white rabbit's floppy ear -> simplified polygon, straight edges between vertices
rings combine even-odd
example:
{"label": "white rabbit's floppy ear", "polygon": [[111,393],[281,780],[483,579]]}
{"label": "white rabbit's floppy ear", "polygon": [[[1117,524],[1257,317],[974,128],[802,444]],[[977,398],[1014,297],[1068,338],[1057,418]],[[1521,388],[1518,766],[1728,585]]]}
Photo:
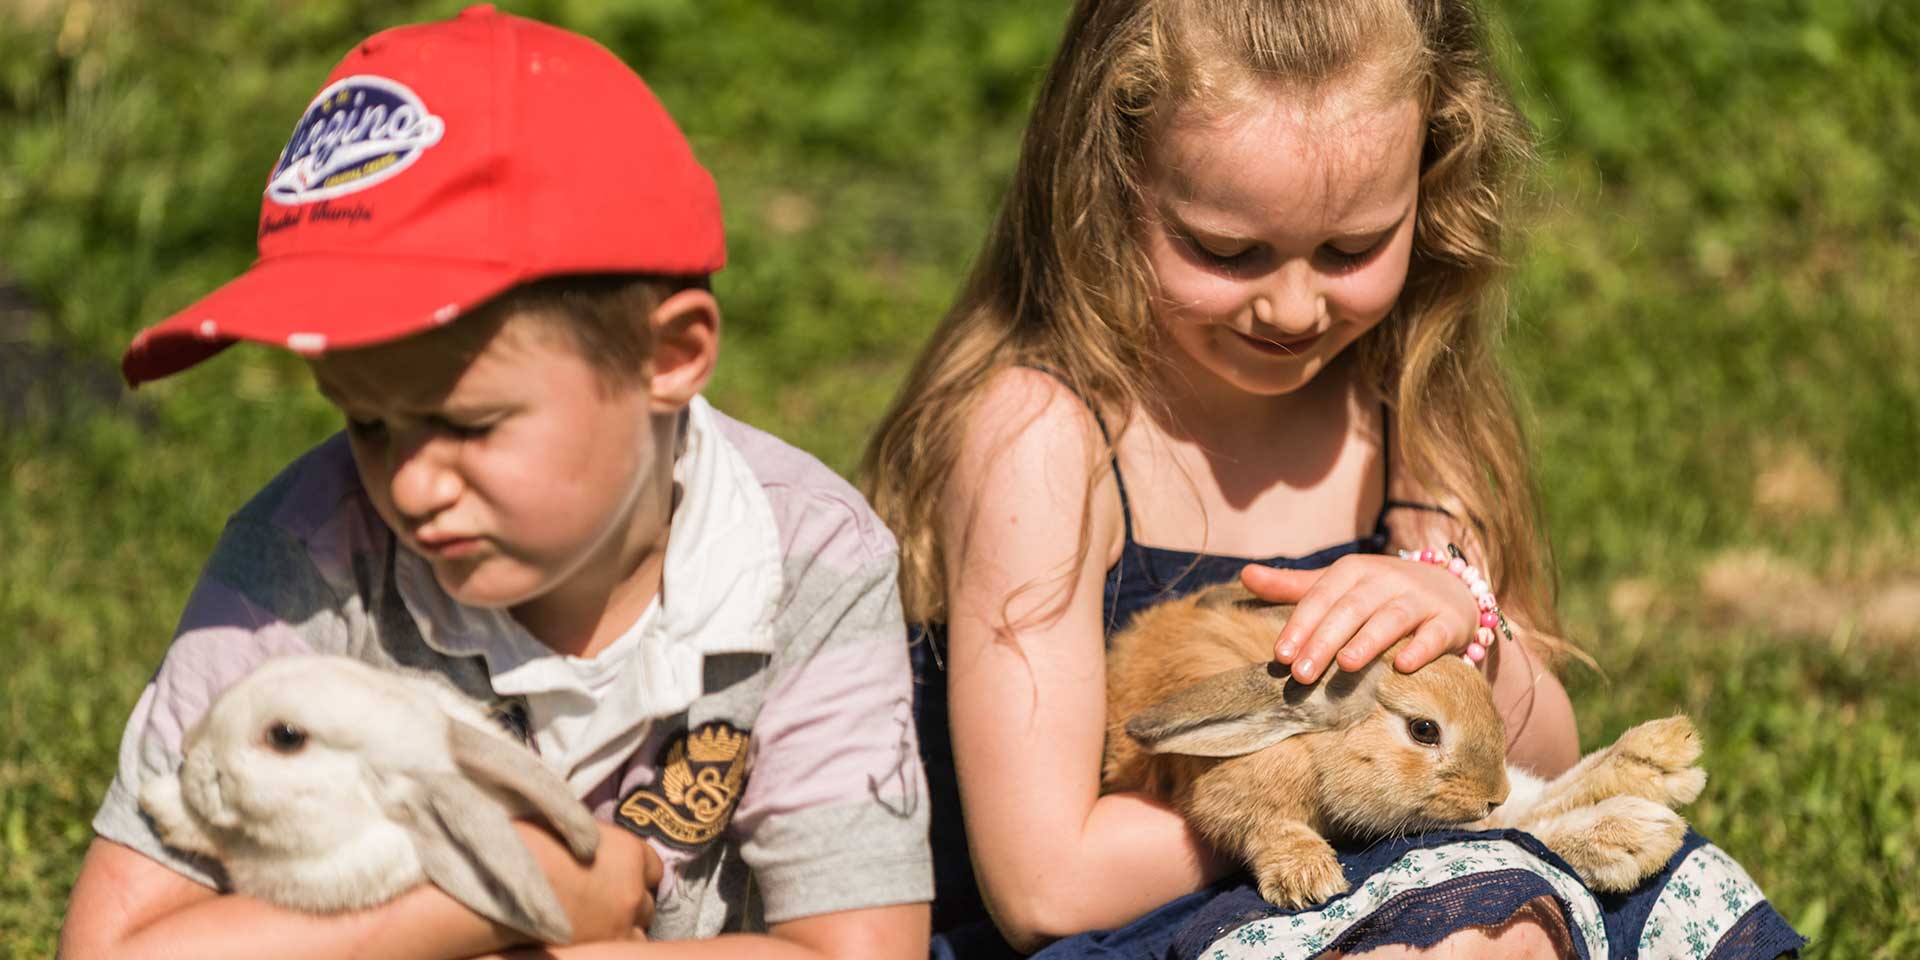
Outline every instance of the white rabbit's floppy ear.
{"label": "white rabbit's floppy ear", "polygon": [[595,854],[599,838],[598,828],[590,812],[580,800],[574,797],[565,781],[543,764],[538,757],[521,745],[457,720],[449,724],[449,743],[455,763],[475,780],[518,796],[550,823],[578,860],[588,863]]}
{"label": "white rabbit's floppy ear", "polygon": [[520,840],[503,811],[478,788],[457,774],[416,774],[422,789],[409,796],[410,830],[425,876],[455,899],[481,915],[547,943],[564,944],[572,941],[571,925],[535,859]]}
{"label": "white rabbit's floppy ear", "polygon": [[1291,678],[1286,667],[1276,663],[1259,663],[1218,673],[1185,687],[1127,720],[1125,732],[1150,753],[1227,758],[1247,754],[1299,734],[1347,727],[1371,711],[1378,679],[1374,665],[1355,673],[1333,671],[1314,684],[1303,684]]}

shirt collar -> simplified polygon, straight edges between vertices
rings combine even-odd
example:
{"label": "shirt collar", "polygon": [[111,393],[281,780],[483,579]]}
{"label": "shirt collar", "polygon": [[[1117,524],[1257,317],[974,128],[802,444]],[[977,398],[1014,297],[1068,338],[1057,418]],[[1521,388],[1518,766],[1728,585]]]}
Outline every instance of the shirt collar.
{"label": "shirt collar", "polygon": [[[669,716],[686,708],[702,691],[704,657],[715,653],[773,653],[772,621],[783,586],[780,540],[771,505],[747,461],[719,431],[716,415],[704,397],[694,397],[686,419],[684,446],[672,473],[681,494],[670,521],[657,616],[642,618],[619,691],[608,694],[648,717]],[[449,656],[484,656],[495,693],[513,695],[570,691],[592,695],[563,658],[537,641],[503,610],[461,605],[443,592],[424,558],[400,548],[395,557],[396,584],[427,646]]]}

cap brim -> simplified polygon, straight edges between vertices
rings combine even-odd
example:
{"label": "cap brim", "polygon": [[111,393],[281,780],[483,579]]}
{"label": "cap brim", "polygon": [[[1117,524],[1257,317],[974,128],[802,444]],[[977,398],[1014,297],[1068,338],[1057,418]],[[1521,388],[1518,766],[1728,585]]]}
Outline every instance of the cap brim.
{"label": "cap brim", "polygon": [[122,375],[132,387],[196,365],[241,339],[285,347],[305,355],[372,345],[405,337],[442,325],[524,279],[519,267],[429,258],[409,259],[338,254],[299,254],[258,262],[247,272],[177,314],[137,335],[121,360]]}

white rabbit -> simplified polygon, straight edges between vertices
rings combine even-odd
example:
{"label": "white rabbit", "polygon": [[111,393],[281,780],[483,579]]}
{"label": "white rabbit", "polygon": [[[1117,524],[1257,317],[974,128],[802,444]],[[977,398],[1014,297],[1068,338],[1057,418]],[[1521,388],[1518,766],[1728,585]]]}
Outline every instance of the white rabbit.
{"label": "white rabbit", "polygon": [[552,824],[577,859],[591,861],[600,835],[591,814],[556,774],[489,720],[483,708],[436,675],[381,669],[344,656],[298,655],[271,659],[223,693],[186,737],[178,774],[148,781],[139,802],[167,846],[219,860],[234,890],[294,909],[321,913],[370,908],[428,879],[479,914],[550,943],[569,942],[571,927],[538,865],[508,821],[510,816],[536,811]]}
{"label": "white rabbit", "polygon": [[1173,803],[1216,848],[1239,858],[1252,869],[1263,897],[1284,907],[1315,904],[1348,888],[1327,836],[1370,837],[1441,825],[1525,829],[1561,856],[1597,891],[1627,890],[1666,863],[1684,839],[1685,824],[1672,808],[1692,801],[1704,785],[1697,734],[1684,716],[1642,723],[1549,783],[1505,765],[1504,730],[1487,682],[1457,657],[1444,657],[1409,675],[1375,663],[1356,673],[1331,672],[1316,685],[1301,684],[1270,661],[1273,640],[1292,607],[1262,603],[1238,585],[1223,585],[1143,611],[1112,643],[1109,654],[1108,734],[1102,782],[1106,790],[1143,790]]}

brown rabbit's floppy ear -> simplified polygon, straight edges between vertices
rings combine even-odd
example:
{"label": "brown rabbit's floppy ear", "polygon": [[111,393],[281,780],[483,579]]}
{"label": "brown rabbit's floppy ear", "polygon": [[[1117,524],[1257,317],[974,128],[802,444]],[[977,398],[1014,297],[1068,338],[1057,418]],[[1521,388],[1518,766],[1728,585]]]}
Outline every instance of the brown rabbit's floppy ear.
{"label": "brown rabbit's floppy ear", "polygon": [[1292,680],[1285,667],[1276,663],[1262,663],[1220,672],[1180,690],[1128,719],[1125,732],[1149,752],[1210,757],[1231,757],[1247,754],[1303,733],[1342,728],[1358,721],[1372,709],[1378,670],[1372,666],[1357,673],[1333,672],[1311,685]]}
{"label": "brown rabbit's floppy ear", "polygon": [[417,774],[422,789],[406,800],[412,820],[409,830],[427,879],[475,912],[547,943],[564,944],[572,941],[571,925],[539,866],[511,826],[504,812],[477,787],[456,774]]}
{"label": "brown rabbit's floppy ear", "polygon": [[453,758],[460,768],[476,780],[521,797],[551,824],[578,860],[589,863],[595,854],[599,838],[598,828],[589,810],[573,795],[565,782],[522,746],[457,720],[450,722],[449,741]]}

